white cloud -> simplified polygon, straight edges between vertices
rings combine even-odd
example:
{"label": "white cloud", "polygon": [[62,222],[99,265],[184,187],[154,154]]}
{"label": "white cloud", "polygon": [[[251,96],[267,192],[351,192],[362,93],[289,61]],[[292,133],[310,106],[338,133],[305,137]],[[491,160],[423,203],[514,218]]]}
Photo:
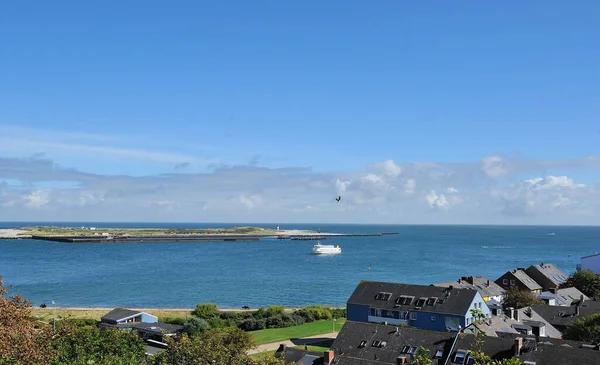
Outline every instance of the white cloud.
{"label": "white cloud", "polygon": [[[565,162],[537,161],[522,161],[493,158],[483,173],[481,160],[460,164],[426,163],[373,163],[362,171],[340,171],[328,173],[315,173],[309,169],[296,167],[273,169],[250,166],[223,167],[209,173],[173,173],[154,176],[108,176],[85,173],[60,166],[50,160],[37,157],[26,159],[0,158],[0,220],[133,221],[330,222],[396,223],[596,224],[600,219],[600,191],[596,182],[580,182],[568,173],[570,165]],[[537,168],[542,165],[565,174],[538,175]],[[572,160],[572,165],[592,167],[586,159]],[[501,184],[497,177],[510,178]],[[333,199],[338,195],[343,197],[339,203]],[[503,168],[497,167],[501,160]]]}
{"label": "white cloud", "polygon": [[490,177],[496,178],[501,177],[507,173],[507,170],[504,164],[503,158],[500,156],[489,156],[482,159],[482,168],[486,175]]}

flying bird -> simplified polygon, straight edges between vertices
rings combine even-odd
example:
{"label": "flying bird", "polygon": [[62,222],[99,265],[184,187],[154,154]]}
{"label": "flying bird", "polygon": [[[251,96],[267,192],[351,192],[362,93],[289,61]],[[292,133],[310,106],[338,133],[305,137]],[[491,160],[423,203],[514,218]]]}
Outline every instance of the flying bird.
{"label": "flying bird", "polygon": [[335,200],[339,203],[341,200],[341,196],[338,196]]}

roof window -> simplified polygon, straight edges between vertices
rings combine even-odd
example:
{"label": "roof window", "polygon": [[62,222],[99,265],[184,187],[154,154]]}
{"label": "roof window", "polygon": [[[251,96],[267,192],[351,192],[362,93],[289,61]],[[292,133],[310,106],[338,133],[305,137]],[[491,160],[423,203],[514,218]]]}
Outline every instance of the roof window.
{"label": "roof window", "polygon": [[376,300],[381,300],[385,301],[389,300],[392,295],[392,293],[384,292],[379,292],[375,297]]}

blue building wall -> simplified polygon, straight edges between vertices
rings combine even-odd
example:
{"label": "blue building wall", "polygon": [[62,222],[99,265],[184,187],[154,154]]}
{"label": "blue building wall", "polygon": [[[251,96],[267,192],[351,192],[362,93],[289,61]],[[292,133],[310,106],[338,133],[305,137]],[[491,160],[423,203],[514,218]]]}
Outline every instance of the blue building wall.
{"label": "blue building wall", "polygon": [[347,319],[352,321],[363,322],[368,322],[369,305],[363,305],[353,304],[347,303]]}
{"label": "blue building wall", "polygon": [[155,316],[142,312],[141,316],[142,322],[150,323],[154,323],[158,322],[158,318]]}
{"label": "blue building wall", "polygon": [[453,318],[458,321],[462,328],[464,327],[465,318],[460,316],[456,316],[444,314],[433,313],[427,312],[419,311],[415,312],[416,316],[416,320],[410,320],[409,323],[410,326],[421,329],[439,331],[447,331],[446,324],[446,318]]}

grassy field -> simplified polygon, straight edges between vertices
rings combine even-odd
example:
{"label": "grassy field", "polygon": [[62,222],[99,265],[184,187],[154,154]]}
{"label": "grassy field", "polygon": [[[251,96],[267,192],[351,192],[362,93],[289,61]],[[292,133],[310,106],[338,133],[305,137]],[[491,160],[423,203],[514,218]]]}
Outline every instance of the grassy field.
{"label": "grassy field", "polygon": [[[56,317],[59,318],[82,319],[93,319],[99,321],[101,317],[110,311],[106,309],[56,309]],[[161,318],[170,317],[185,318],[190,316],[192,312],[177,310],[148,310],[144,312],[160,317]],[[42,321],[48,321],[54,319],[54,310],[51,308],[40,309],[42,308],[33,308],[33,312],[32,315]]]}
{"label": "grassy field", "polygon": [[242,227],[220,228],[194,229],[174,229],[152,228],[98,228],[95,230],[90,230],[88,226],[85,230],[79,227],[36,226],[22,227],[28,233],[26,234],[44,236],[91,236],[105,232],[114,235],[121,235],[123,234],[149,236],[156,235],[183,235],[196,234],[255,235],[259,236],[264,235],[275,235],[276,231],[272,229],[257,227]]}
{"label": "grassy field", "polygon": [[[308,323],[302,325],[285,328],[268,329],[255,331],[251,332],[254,337],[255,343],[258,345],[291,339],[294,338],[300,338],[333,332],[332,331],[333,327],[333,322],[329,320],[325,320],[323,321],[319,321]],[[339,332],[346,320],[344,317],[335,321],[335,330]]]}

